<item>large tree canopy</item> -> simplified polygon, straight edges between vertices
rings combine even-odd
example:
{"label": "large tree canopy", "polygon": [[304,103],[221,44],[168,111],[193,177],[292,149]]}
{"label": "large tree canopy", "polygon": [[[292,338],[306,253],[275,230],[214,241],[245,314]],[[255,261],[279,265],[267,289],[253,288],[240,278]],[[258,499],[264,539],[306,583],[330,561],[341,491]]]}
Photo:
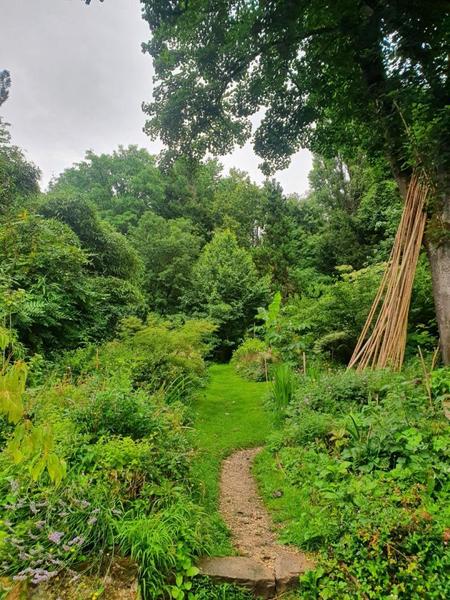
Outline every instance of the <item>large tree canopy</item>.
{"label": "large tree canopy", "polygon": [[88,200],[98,208],[101,217],[111,223],[122,231],[126,231],[131,226],[136,225],[141,215],[146,211],[150,209],[154,210],[164,203],[164,186],[160,171],[157,167],[155,158],[144,149],[131,145],[125,148],[121,146],[111,154],[96,155],[92,150],[87,152],[84,160],[67,169],[51,182],[51,189],[56,192],[67,191]]}
{"label": "large tree canopy", "polygon": [[341,152],[356,146],[368,146],[370,151],[383,151],[388,154],[397,176],[401,175],[407,136],[403,120],[415,127],[419,124],[424,147],[431,142],[440,147],[439,156],[443,159],[442,147],[448,152],[448,142],[442,122],[449,121],[448,102],[449,95],[448,56],[450,37],[450,9],[447,0],[341,0],[331,3],[326,0],[277,0],[273,1],[213,0],[142,0],[144,17],[150,25],[153,39],[143,47],[153,56],[157,83],[153,101],[144,107],[148,115],[147,132],[159,136],[175,152],[200,156],[208,152],[222,155],[251,135],[250,116],[262,110],[262,120],[253,137],[255,150],[263,159],[266,173],[286,166],[290,157],[300,146],[309,147],[322,154]]}

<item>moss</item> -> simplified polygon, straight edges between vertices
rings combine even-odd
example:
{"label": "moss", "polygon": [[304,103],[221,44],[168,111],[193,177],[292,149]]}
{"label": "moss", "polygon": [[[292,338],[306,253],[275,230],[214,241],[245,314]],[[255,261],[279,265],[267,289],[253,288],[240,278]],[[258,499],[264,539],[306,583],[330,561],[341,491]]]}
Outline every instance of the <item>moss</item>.
{"label": "moss", "polygon": [[440,211],[432,215],[427,222],[426,231],[425,235],[428,242],[437,247],[443,245],[450,244],[450,222],[447,222],[442,219]]}

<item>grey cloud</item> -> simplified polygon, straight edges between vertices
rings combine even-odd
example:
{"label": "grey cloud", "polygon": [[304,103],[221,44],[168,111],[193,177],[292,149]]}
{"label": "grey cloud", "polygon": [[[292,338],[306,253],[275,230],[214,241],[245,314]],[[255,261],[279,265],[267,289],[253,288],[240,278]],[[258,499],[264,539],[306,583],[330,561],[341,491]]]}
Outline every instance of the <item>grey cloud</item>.
{"label": "grey cloud", "polygon": [[[141,19],[139,0],[109,0],[105,3],[93,2],[88,6],[79,0],[0,0],[0,67],[10,69],[12,80],[10,98],[1,106],[1,114],[12,126],[11,130],[15,143],[26,149],[28,157],[42,169],[44,186],[54,176],[73,163],[82,159],[86,150],[91,149],[97,152],[110,152],[120,144],[126,145],[133,143],[147,148],[152,152],[158,152],[162,146],[149,140],[142,131],[146,116],[141,112],[141,102],[151,98],[153,70],[150,57],[141,53],[141,42],[148,38],[148,27]],[[311,157],[306,150],[294,156],[291,168],[276,174],[286,192],[303,193],[307,187],[307,174],[311,165]],[[235,167],[247,170],[256,181],[263,181],[257,166],[259,161],[249,144],[245,147],[222,159],[226,168]]]}

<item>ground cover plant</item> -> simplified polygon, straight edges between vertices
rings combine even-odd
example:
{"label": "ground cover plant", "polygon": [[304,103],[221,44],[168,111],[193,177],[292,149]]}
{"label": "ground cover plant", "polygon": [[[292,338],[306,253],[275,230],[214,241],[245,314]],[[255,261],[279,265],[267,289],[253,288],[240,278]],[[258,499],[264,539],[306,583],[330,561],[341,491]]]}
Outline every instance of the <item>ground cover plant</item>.
{"label": "ground cover plant", "polygon": [[384,372],[359,374],[352,372],[321,373],[317,378],[303,378],[294,397],[284,411],[284,421],[278,432],[271,438],[267,450],[257,458],[256,473],[267,502],[282,527],[281,539],[318,553],[318,568],[301,578],[298,598],[446,598],[449,592],[448,565],[449,483],[448,479],[449,431],[442,404],[442,390],[449,383],[449,369],[434,373],[435,385],[428,389],[422,378],[417,377],[417,367],[411,367],[403,375]]}

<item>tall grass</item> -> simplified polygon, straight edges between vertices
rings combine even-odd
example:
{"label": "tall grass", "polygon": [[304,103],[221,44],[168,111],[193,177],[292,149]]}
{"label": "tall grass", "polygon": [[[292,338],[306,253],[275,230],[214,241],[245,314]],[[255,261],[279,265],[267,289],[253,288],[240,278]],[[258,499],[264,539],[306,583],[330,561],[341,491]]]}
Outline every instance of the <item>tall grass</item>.
{"label": "tall grass", "polygon": [[277,366],[274,370],[274,377],[271,389],[271,399],[273,407],[277,416],[281,418],[285,410],[291,401],[298,386],[298,380],[297,376],[289,364],[284,363]]}
{"label": "tall grass", "polygon": [[186,499],[166,508],[159,512],[145,516],[137,514],[131,514],[125,517],[119,526],[119,542],[122,552],[132,557],[139,565],[139,576],[140,592],[143,600],[161,597],[168,593],[171,587],[169,582],[180,575],[184,576],[189,573],[195,555],[200,555],[206,551],[207,542],[203,528],[204,516],[196,505]]}

